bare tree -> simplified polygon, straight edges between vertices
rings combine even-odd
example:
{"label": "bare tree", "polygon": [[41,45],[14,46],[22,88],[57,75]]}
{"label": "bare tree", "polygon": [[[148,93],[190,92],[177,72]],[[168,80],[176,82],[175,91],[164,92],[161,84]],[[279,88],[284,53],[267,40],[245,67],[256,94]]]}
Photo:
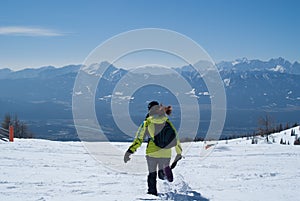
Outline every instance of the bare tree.
{"label": "bare tree", "polygon": [[3,128],[8,130],[11,123],[11,118],[10,114],[5,114],[4,120],[3,121],[1,125],[2,127]]}
{"label": "bare tree", "polygon": [[10,114],[6,114],[3,121],[1,125],[2,125],[3,128],[8,130],[10,125],[12,125],[14,128],[14,137],[19,138],[32,138],[33,136],[33,135],[28,129],[27,125],[23,122],[19,120],[17,115],[15,115],[13,119],[12,119]]}
{"label": "bare tree", "polygon": [[263,118],[262,116],[258,121],[260,133],[262,135],[269,134],[274,130],[273,127],[274,121],[272,117],[270,115],[266,114]]}

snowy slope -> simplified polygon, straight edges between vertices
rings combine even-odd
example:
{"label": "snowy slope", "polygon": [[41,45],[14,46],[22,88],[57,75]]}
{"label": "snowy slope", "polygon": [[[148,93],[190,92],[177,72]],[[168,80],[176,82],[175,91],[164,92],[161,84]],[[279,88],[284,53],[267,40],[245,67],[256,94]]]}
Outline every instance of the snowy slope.
{"label": "snowy slope", "polygon": [[[300,136],[300,126],[299,126],[285,130],[282,131],[278,133],[270,134],[268,137],[268,141],[266,137],[259,136],[255,136],[254,138],[257,142],[257,144],[280,144],[281,140],[287,144],[285,145],[293,145],[296,138],[298,139]],[[231,144],[252,144],[252,138],[239,138],[235,139],[227,141],[219,141],[218,144],[222,144],[226,143]],[[295,132],[295,136],[291,135],[293,130],[294,134]]]}
{"label": "snowy slope", "polygon": [[[185,150],[183,159],[174,170],[175,181],[171,184],[163,181],[158,181],[158,189],[161,195],[157,200],[189,200],[242,201],[247,200],[251,201],[282,200],[298,200],[300,195],[300,146],[272,144],[263,143],[252,145],[245,139],[219,142],[210,155],[204,158],[200,157],[200,153],[203,147],[203,142],[184,144]],[[156,199],[154,197],[146,195],[146,175],[142,174],[136,175],[116,172],[104,167],[90,155],[81,142],[58,142],[42,140],[27,140],[18,139],[13,143],[0,142],[1,151],[0,158],[0,200],[12,201],[37,200],[96,200],[107,201],[116,200],[124,201]],[[113,143],[124,151],[128,148],[129,143]],[[141,152],[146,148],[143,144]]]}

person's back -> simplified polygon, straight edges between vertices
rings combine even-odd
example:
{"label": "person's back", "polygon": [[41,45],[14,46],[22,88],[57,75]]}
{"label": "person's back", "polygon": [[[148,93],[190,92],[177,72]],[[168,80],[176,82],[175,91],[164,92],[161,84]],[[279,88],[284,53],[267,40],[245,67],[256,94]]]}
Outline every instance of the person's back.
{"label": "person's back", "polygon": [[146,154],[151,157],[158,158],[171,158],[171,148],[165,149],[162,148],[156,145],[154,141],[155,136],[165,127],[165,124],[170,124],[170,122],[166,116],[164,115],[152,115],[150,112],[150,116],[146,119],[147,128],[149,135],[148,145],[146,150]]}

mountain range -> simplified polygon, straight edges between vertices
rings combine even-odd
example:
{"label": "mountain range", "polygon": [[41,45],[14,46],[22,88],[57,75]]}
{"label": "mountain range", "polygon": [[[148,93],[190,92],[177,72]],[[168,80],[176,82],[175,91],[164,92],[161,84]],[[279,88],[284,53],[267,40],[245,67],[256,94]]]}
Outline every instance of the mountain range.
{"label": "mountain range", "polygon": [[[225,87],[227,102],[227,115],[223,135],[228,136],[238,135],[252,132],[258,129],[258,119],[266,115],[270,115],[275,123],[292,123],[299,122],[300,100],[300,64],[296,62],[292,63],[282,58],[271,59],[267,61],[242,59],[223,62],[216,64]],[[17,115],[28,124],[30,129],[34,132],[36,137],[57,140],[78,140],[72,118],[72,98],[74,83],[81,65],[70,65],[59,68],[50,66],[34,69],[26,69],[18,71],[13,71],[9,69],[0,69],[0,116],[8,113]],[[110,103],[115,86],[128,71],[122,68],[110,65],[99,82],[101,89],[97,88],[96,99],[96,111],[101,111],[101,115],[97,113],[98,120],[103,124],[108,136],[112,140],[129,140],[127,136],[123,135],[114,122],[111,114]],[[175,96],[165,88],[157,86],[145,86],[135,92],[129,103],[139,110],[131,108],[130,112],[133,120],[137,124],[143,119],[146,112],[146,102],[150,100],[155,99],[167,104],[173,105],[175,111],[179,111],[179,106]],[[193,89],[191,95],[197,97],[201,112],[199,135],[205,134],[210,120],[210,97],[206,86],[202,78],[196,70],[190,66],[184,66],[179,68],[174,68],[190,85]],[[180,114],[175,112],[172,118],[176,126],[180,126]],[[97,71],[88,71],[87,76],[95,76]]]}

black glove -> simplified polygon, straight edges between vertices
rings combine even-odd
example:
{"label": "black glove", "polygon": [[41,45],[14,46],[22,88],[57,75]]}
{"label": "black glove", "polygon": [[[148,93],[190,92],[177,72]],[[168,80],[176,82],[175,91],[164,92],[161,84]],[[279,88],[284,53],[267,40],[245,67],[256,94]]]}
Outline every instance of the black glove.
{"label": "black glove", "polygon": [[182,155],[181,154],[177,154],[174,160],[175,161],[177,162],[182,159]]}
{"label": "black glove", "polygon": [[177,164],[178,161],[182,159],[182,155],[181,154],[177,154],[174,160],[174,161],[171,166],[171,169],[174,169]]}
{"label": "black glove", "polygon": [[130,160],[130,156],[132,153],[132,151],[128,150],[127,150],[124,156],[124,163],[126,163]]}

